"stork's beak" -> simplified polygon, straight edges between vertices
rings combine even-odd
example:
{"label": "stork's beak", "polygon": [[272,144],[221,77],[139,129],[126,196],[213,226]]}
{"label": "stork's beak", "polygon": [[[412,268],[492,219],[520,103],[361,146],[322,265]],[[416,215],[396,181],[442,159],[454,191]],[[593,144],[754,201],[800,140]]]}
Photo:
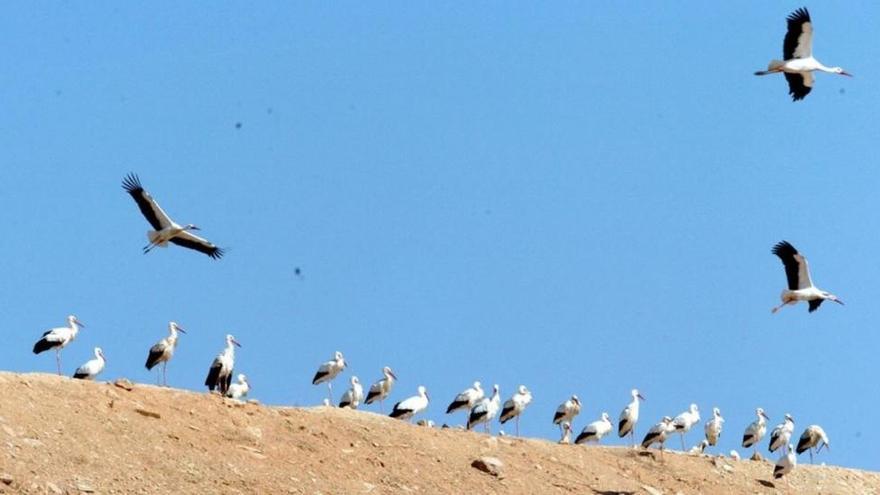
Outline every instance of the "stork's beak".
{"label": "stork's beak", "polygon": [[232,343],[237,346],[240,347],[242,347],[240,343],[237,340],[233,339],[232,338]]}
{"label": "stork's beak", "polygon": [[845,71],[843,71],[839,74],[841,75],[849,77],[853,77],[853,75]]}
{"label": "stork's beak", "polygon": [[835,299],[837,298],[833,299],[833,301],[841,305],[845,305],[844,302],[839,299]]}
{"label": "stork's beak", "polygon": [[185,334],[186,333],[187,333],[183,327],[177,326],[176,329],[180,332]]}
{"label": "stork's beak", "polygon": [[640,394],[637,394],[637,397],[643,401],[647,400]]}
{"label": "stork's beak", "polygon": [[190,228],[192,230],[201,230],[201,228],[197,226],[196,227],[195,225]]}
{"label": "stork's beak", "polygon": [[74,319],[74,322],[81,327],[85,328],[86,327],[80,320],[76,319]]}
{"label": "stork's beak", "polygon": [[767,413],[762,412],[761,414],[765,419],[769,421],[771,419],[765,414]]}
{"label": "stork's beak", "polygon": [[396,375],[393,372],[389,372],[389,375],[396,380],[398,379]]}

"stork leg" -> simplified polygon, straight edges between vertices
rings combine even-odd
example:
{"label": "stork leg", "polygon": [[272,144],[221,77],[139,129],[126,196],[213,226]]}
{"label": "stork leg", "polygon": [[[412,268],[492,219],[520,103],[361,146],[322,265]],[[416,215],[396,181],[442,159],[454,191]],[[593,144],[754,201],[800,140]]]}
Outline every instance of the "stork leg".
{"label": "stork leg", "polygon": [[384,415],[384,412],[383,399],[380,398],[379,403],[380,401],[380,414]]}
{"label": "stork leg", "polygon": [[58,375],[62,375],[61,367],[60,348],[56,350],[56,357],[57,371]]}
{"label": "stork leg", "polygon": [[685,449],[685,444],[683,439],[684,433],[683,433],[681,434],[680,435],[681,442],[682,448],[682,452],[685,452],[686,448]]}
{"label": "stork leg", "polygon": [[166,360],[163,364],[162,378],[164,387],[167,387],[167,377],[166,373],[167,369],[167,362]]}
{"label": "stork leg", "polygon": [[812,446],[809,450],[810,454],[810,461],[812,465],[813,463],[813,449]]}
{"label": "stork leg", "polygon": [[518,414],[515,418],[516,436],[518,437],[520,436],[519,429],[519,416]]}
{"label": "stork leg", "polygon": [[330,380],[328,380],[328,395],[330,404],[332,407],[333,402],[332,393],[332,381]]}

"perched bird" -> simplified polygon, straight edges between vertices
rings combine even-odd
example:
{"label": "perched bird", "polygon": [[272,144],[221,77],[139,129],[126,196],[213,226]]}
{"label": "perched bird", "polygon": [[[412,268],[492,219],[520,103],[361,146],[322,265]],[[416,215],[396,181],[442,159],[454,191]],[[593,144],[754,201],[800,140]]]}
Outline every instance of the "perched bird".
{"label": "perched bird", "polygon": [[781,304],[771,309],[773,314],[786,305],[795,304],[799,301],[808,301],[808,311],[812,312],[819,308],[824,300],[830,300],[839,304],[844,304],[837,296],[814,286],[811,280],[807,259],[802,255],[789,243],[783,240],[773,247],[772,253],[779,257],[784,265],[789,288],[783,291],[781,295]]}
{"label": "perched bird", "polygon": [[700,422],[700,416],[697,404],[691,404],[688,410],[676,416],[673,420],[674,431],[679,433],[682,445],[682,451],[685,451],[685,446],[683,438],[686,433],[696,424]]}
{"label": "perched bird", "polygon": [[639,400],[645,400],[637,389],[632,389],[631,393],[632,397],[632,401],[623,409],[619,416],[618,431],[619,438],[622,438],[629,433],[633,447],[635,446],[635,427],[639,418]]}
{"label": "perched bird", "polygon": [[707,446],[715,446],[722,432],[724,420],[718,407],[713,407],[713,417],[705,423],[704,430],[707,443]]}
{"label": "perched bird", "polygon": [[169,242],[183,247],[201,252],[215,259],[221,258],[225,251],[206,240],[191,233],[191,231],[201,229],[193,224],[189,224],[182,226],[174,222],[142,186],[136,174],[130,174],[123,179],[123,189],[132,196],[143,215],[155,230],[146,232],[150,243],[142,249],[145,254],[157,246],[166,247]]}
{"label": "perched bird", "polygon": [[830,444],[827,436],[823,429],[817,425],[810,425],[805,430],[799,439],[796,451],[798,455],[809,449],[811,465],[813,462],[813,448],[817,446],[816,453],[818,454],[825,445],[826,450],[830,450]]}
{"label": "perched bird", "polygon": [[390,393],[397,378],[389,366],[385,366],[382,371],[383,373],[383,378],[372,384],[364,402],[369,405],[378,400],[380,404],[380,413],[383,409],[383,401]]}
{"label": "perched bird", "polygon": [[787,452],[780,457],[775,465],[773,475],[775,479],[779,479],[793,470],[797,464],[797,459],[792,447],[790,444],[787,448]]}
{"label": "perched bird", "polygon": [[709,441],[705,439],[704,439],[699,443],[701,444],[696,445],[689,450],[689,454],[702,454],[709,445]]}
{"label": "perched bird", "polygon": [[561,444],[570,444],[571,442],[572,427],[571,422],[567,420],[562,420],[559,424],[561,431],[561,437],[558,443]]}
{"label": "perched bird", "polygon": [[574,417],[578,415],[581,409],[581,404],[577,395],[572,395],[570,399],[567,400],[558,407],[554,415],[553,423],[558,425],[562,428],[562,422],[568,422],[571,428],[571,423]]}
{"label": "perched bird", "polygon": [[509,399],[503,405],[500,417],[500,423],[503,424],[511,419],[515,419],[515,425],[516,435],[519,436],[519,417],[530,403],[532,400],[532,394],[524,385],[520,385],[516,393]]}
{"label": "perched bird", "polygon": [[357,409],[364,398],[363,388],[357,376],[352,376],[350,379],[350,383],[351,387],[345,391],[340,401],[339,406],[341,408],[346,408]]}
{"label": "perched bird", "polygon": [[599,443],[601,439],[614,429],[607,412],[603,412],[600,419],[589,424],[585,427],[575,440],[575,444],[580,444],[592,441]]}
{"label": "perched bird", "polygon": [[675,432],[675,426],[673,423],[673,419],[668,416],[664,416],[661,421],[651,427],[641,443],[642,447],[646,449],[655,443],[659,443],[661,452],[664,448],[665,442],[669,433]]}
{"label": "perched bird", "polygon": [[771,431],[770,442],[768,448],[771,453],[782,447],[787,447],[794,429],[794,421],[792,416],[788,413],[785,414],[784,422],[778,425]]}
{"label": "perched bird", "polygon": [[481,423],[485,424],[486,433],[491,433],[491,421],[495,418],[499,411],[501,406],[500,391],[499,385],[495,384],[493,387],[493,395],[489,398],[484,397],[471,408],[468,417],[466,429],[468,430]]}
{"label": "perched bird", "polygon": [[102,349],[99,347],[95,347],[94,352],[95,358],[88,361],[78,368],[72,378],[79,379],[93,380],[96,376],[102,372],[105,366],[106,362]]}
{"label": "perched bird", "polygon": [[245,374],[237,374],[237,382],[230,385],[225,395],[226,397],[239,400],[247,396],[250,388],[249,382]]}
{"label": "perched bird", "polygon": [[389,416],[393,418],[398,418],[403,420],[410,419],[415,415],[427,409],[429,402],[429,397],[424,386],[419,385],[417,394],[395,404]]}
{"label": "perched bird", "polygon": [[321,364],[313,378],[312,384],[315,385],[326,382],[328,386],[328,397],[331,403],[333,402],[332,397],[332,381],[336,376],[342,372],[347,365],[343,355],[340,351],[335,351],[334,357],[330,360]]}
{"label": "perched bird", "polygon": [[447,414],[463,409],[468,411],[479,401],[484,398],[484,392],[479,381],[475,381],[472,387],[466,389],[457,395],[449,405],[446,411]]}
{"label": "perched bird", "polygon": [[149,354],[145,364],[146,369],[150,370],[158,364],[163,363],[162,377],[163,385],[167,385],[166,369],[168,361],[172,358],[177,345],[178,337],[178,332],[183,333],[187,332],[174,321],[169,322],[169,335],[161,340],[150,348]]}
{"label": "perched bird", "polygon": [[840,67],[826,67],[812,56],[812,42],[813,28],[809,13],[806,8],[799,8],[787,17],[787,30],[783,44],[783,60],[771,60],[766,71],[756,71],[755,75],[764,75],[782,72],[787,80],[789,88],[789,93],[794,101],[802,100],[809,94],[813,86],[814,80],[813,71],[818,71],[852,77]]}
{"label": "perched bird", "polygon": [[741,457],[739,453],[735,450],[731,450],[729,453],[730,456],[733,460],[738,461],[742,458]]}
{"label": "perched bird", "polygon": [[241,344],[235,339],[233,335],[229,334],[225,337],[226,343],[225,349],[218,354],[213,360],[206,379],[205,384],[211,391],[218,390],[221,395],[225,395],[228,390],[231,383],[234,366],[235,355],[234,346],[241,347]]}
{"label": "perched bird", "polygon": [[61,373],[61,359],[60,354],[62,349],[75,339],[79,331],[80,327],[86,327],[73,314],[67,317],[69,327],[59,327],[51,329],[43,333],[41,339],[36,342],[33,348],[33,353],[38,354],[51,349],[56,350],[56,362],[59,376]]}
{"label": "perched bird", "polygon": [[766,420],[770,419],[765,413],[763,409],[759,407],[756,410],[757,419],[748,426],[743,434],[742,447],[747,448],[754,447],[755,451],[757,455],[757,444],[763,437],[766,432]]}

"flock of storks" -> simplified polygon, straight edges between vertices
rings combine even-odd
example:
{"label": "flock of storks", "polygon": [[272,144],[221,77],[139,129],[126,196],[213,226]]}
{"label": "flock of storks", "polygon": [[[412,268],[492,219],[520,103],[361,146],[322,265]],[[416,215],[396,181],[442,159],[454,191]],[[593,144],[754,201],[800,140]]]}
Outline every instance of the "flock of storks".
{"label": "flock of storks", "polygon": [[[813,83],[812,71],[818,70],[849,76],[841,68],[827,68],[811,56],[812,26],[807,9],[799,9],[787,18],[788,30],[784,42],[784,60],[771,62],[767,70],[755,74],[785,73],[793,100],[801,100],[811,90]],[[135,174],[124,177],[123,185],[153,229],[147,233],[148,243],[142,250],[145,254],[157,247],[167,247],[169,243],[200,252],[219,260],[224,254],[224,250],[191,232],[201,229],[193,224],[180,225],[173,221],[144,188]],[[519,418],[532,400],[531,392],[523,385],[502,406],[498,384],[494,386],[492,395],[487,397],[478,381],[456,396],[446,409],[447,414],[462,410],[467,412],[467,430],[483,423],[488,433],[491,421],[497,418],[503,424],[514,418],[519,435]],[[786,240],[773,246],[772,253],[779,257],[784,265],[788,286],[781,294],[781,304],[771,309],[774,313],[784,306],[806,301],[810,312],[815,311],[826,300],[844,304],[837,296],[816,287],[811,280],[807,260]],[[796,449],[789,443],[794,427],[794,419],[787,413],[784,421],[772,430],[768,446],[770,453],[781,449],[783,454],[774,468],[774,477],[780,478],[796,466],[796,454],[809,450],[811,459],[814,447],[830,446],[826,433],[817,425],[810,425],[801,436]],[[232,383],[235,347],[240,345],[233,335],[225,335],[226,346],[212,362],[205,384],[209,389],[235,399],[245,398],[250,388],[246,375],[239,374],[236,383]],[[701,420],[697,404],[692,404],[688,410],[674,417],[665,416],[647,432],[641,444],[645,449],[659,443],[661,453],[668,435],[681,434],[683,451],[684,435]],[[338,406],[356,409],[362,403],[369,404],[378,401],[381,411],[397,377],[388,366],[382,369],[383,377],[371,386],[366,396],[358,378],[352,375],[349,388],[342,396]],[[35,354],[55,349],[58,371],[61,375],[61,350],[75,339],[83,324],[73,315],[69,315],[68,326],[47,330],[32,348]],[[177,345],[179,333],[186,333],[180,324],[169,322],[169,335],[150,348],[145,366],[149,370],[162,363],[162,383],[167,385],[166,367]],[[562,431],[561,443],[570,443],[573,419],[580,413],[581,402],[574,394],[557,408],[553,421]],[[419,386],[417,394],[394,404],[390,417],[409,419],[428,408],[429,399],[425,386]],[[644,399],[638,390],[633,389],[631,402],[620,413],[617,430],[619,437],[630,436],[635,445],[635,427],[639,419],[639,401]],[[332,380],[347,367],[343,354],[337,351],[331,359],[320,366],[313,379],[314,384],[327,383],[330,396],[324,404],[332,404]],[[573,443],[598,442],[614,429],[609,415],[603,412],[600,419],[585,426]],[[714,408],[712,418],[704,425],[705,439],[690,451],[701,453],[708,447],[715,445],[722,431],[724,420],[718,408]],[[743,448],[756,447],[765,435],[767,415],[758,407],[755,421],[746,428],[742,442]],[[94,358],[76,369],[73,378],[93,379],[104,370],[106,359],[101,348],[96,346]],[[431,425],[430,421],[419,422]]]}

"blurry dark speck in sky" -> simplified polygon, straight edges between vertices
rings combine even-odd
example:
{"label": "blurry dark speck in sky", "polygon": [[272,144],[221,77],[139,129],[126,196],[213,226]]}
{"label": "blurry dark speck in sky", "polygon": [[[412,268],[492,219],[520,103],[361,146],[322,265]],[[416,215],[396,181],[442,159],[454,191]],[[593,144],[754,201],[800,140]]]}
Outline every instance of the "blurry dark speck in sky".
{"label": "blurry dark speck in sky", "polygon": [[236,122],[235,127],[236,129],[240,129],[242,127],[242,123],[240,122]]}
{"label": "blurry dark speck in sky", "polygon": [[839,90],[839,94],[844,95],[846,91],[845,90],[844,88],[840,88]]}
{"label": "blurry dark speck in sky", "polygon": [[273,109],[272,107],[268,107],[266,110],[267,114],[271,114],[273,113]]}
{"label": "blurry dark speck in sky", "polygon": [[295,267],[294,272],[294,273],[296,276],[301,278],[302,276],[302,271],[300,267]]}

